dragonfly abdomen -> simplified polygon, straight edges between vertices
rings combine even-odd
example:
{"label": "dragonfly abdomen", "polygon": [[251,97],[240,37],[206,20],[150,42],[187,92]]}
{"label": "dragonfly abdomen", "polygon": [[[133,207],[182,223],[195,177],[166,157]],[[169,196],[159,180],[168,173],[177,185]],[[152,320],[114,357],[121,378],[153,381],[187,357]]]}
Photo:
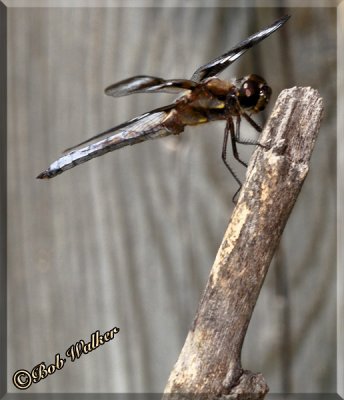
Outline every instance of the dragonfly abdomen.
{"label": "dragonfly abdomen", "polygon": [[161,119],[167,115],[162,112],[154,115],[155,122],[159,121],[160,123],[153,123],[153,118],[149,121],[140,121],[136,123],[124,130],[116,133],[106,138],[78,149],[73,150],[61,157],[49,166],[49,168],[36,177],[39,179],[50,179],[60,174],[65,171],[94,158],[129,145],[133,145],[144,141],[170,135],[175,132],[170,131],[161,123]]}

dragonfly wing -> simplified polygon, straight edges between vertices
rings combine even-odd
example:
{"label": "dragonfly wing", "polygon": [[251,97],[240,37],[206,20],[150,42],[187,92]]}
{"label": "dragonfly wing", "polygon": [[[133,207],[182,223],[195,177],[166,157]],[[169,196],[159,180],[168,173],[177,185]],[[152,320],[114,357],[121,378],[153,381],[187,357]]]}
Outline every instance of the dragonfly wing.
{"label": "dragonfly wing", "polygon": [[250,48],[266,38],[274,32],[283,26],[286,21],[291,17],[287,15],[277,20],[271,25],[256,33],[252,35],[248,38],[239,43],[231,49],[226,53],[214,59],[208,63],[198,68],[194,73],[191,78],[192,81],[199,82],[207,78],[215,76],[221,72],[236,60]]}
{"label": "dragonfly wing", "polygon": [[88,143],[94,142],[95,140],[99,140],[102,138],[106,138],[110,133],[122,130],[132,125],[137,122],[141,121],[144,118],[149,114],[151,114],[159,112],[166,111],[166,112],[170,110],[175,106],[173,102],[172,104],[165,106],[159,108],[133,118],[121,124],[100,133],[78,144],[68,148],[63,151],[63,153],[67,153],[71,152],[71,151],[79,148]]}
{"label": "dragonfly wing", "polygon": [[105,89],[105,93],[110,96],[119,97],[129,95],[135,93],[150,93],[159,92],[172,93],[172,94],[187,90],[192,90],[197,84],[191,80],[181,79],[177,79],[165,80],[161,78],[149,76],[135,76],[130,78],[129,78],[113,84],[109,86]]}
{"label": "dragonfly wing", "polygon": [[36,177],[39,179],[48,179],[56,176],[67,170],[72,168],[91,159],[102,155],[106,153],[123,147],[129,145],[133,145],[148,140],[165,136],[180,132],[168,130],[164,125],[164,121],[174,107],[174,104],[157,109],[137,117],[125,124],[120,125],[108,131],[113,133],[104,134],[96,140],[92,143],[79,148],[74,149],[65,154],[49,166],[49,168]]}

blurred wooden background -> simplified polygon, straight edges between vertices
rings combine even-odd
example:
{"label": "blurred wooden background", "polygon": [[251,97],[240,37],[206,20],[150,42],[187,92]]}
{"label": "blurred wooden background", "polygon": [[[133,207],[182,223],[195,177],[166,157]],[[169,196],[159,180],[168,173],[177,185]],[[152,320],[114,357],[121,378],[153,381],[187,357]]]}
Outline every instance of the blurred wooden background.
{"label": "blurred wooden background", "polygon": [[[9,387],[15,390],[11,382],[12,373],[21,368],[29,370],[42,361],[51,364],[56,353],[64,353],[69,346],[97,330],[103,332],[117,326],[122,330],[113,341],[72,363],[68,361],[63,369],[30,388],[28,392],[158,392],[163,390],[166,380],[183,344],[233,207],[230,199],[237,187],[220,159],[224,123],[214,123],[186,130],[180,137],[171,137],[126,148],[89,162],[47,182],[35,180],[35,176],[59,156],[63,149],[141,113],[173,101],[173,95],[144,94],[115,99],[105,96],[103,90],[107,85],[133,75],[143,74],[171,78],[189,78],[198,66],[223,53],[239,41],[287,13],[293,16],[285,27],[248,52],[221,76],[228,79],[253,72],[264,76],[273,89],[272,105],[281,89],[297,85],[317,88],[324,99],[325,114],[310,173],[286,228],[280,248],[271,267],[252,320],[244,347],[244,368],[264,372],[272,392],[336,392],[336,33],[336,10],[332,8],[246,8],[218,7],[216,0],[213,7],[83,8],[8,8],[8,281]],[[252,130],[243,122],[242,133],[250,136]],[[250,151],[244,145],[240,153],[248,160]],[[242,177],[245,171],[237,167]]]}

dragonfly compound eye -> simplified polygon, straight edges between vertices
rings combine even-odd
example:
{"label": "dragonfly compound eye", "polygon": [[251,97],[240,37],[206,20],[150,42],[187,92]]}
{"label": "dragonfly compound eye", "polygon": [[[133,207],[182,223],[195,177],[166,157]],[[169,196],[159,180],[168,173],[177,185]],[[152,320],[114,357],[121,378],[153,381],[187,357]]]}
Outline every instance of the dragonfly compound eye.
{"label": "dragonfly compound eye", "polygon": [[238,95],[239,102],[242,107],[246,109],[253,109],[256,105],[259,100],[260,93],[259,84],[255,81],[252,79],[246,79],[242,85],[239,90],[239,97]]}
{"label": "dragonfly compound eye", "polygon": [[264,109],[268,103],[271,95],[271,89],[266,83],[264,79],[256,75],[250,74],[244,81],[239,90],[239,100],[240,104],[244,109],[249,110],[256,113]]}

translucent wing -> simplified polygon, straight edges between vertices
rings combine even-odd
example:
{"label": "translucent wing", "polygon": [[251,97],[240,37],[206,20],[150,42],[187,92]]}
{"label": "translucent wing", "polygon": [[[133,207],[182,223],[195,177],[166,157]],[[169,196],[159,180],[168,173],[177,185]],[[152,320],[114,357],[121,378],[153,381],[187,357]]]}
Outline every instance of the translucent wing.
{"label": "translucent wing", "polygon": [[113,84],[109,86],[105,89],[105,93],[110,96],[117,97],[125,96],[130,94],[137,93],[152,93],[157,92],[174,93],[178,93],[182,91],[188,90],[192,90],[197,84],[197,83],[184,79],[179,79],[165,80],[161,78],[149,76],[135,76],[130,78],[129,78]]}
{"label": "translucent wing", "polygon": [[286,21],[291,17],[287,15],[277,20],[271,25],[256,33],[239,43],[226,53],[214,59],[208,63],[198,68],[194,73],[191,78],[192,81],[199,82],[209,77],[215,76],[221,72],[236,60],[250,48],[266,38],[274,32],[283,26]]}
{"label": "translucent wing", "polygon": [[98,135],[88,140],[87,142],[93,141],[94,142],[79,148],[80,144],[51,164],[48,169],[36,177],[39,179],[48,179],[56,176],[67,170],[96,157],[100,156],[108,152],[130,145],[180,132],[165,129],[164,121],[174,107],[174,104],[148,112],[142,115]]}
{"label": "translucent wing", "polygon": [[88,143],[93,142],[96,140],[100,140],[102,138],[106,138],[110,133],[118,131],[123,130],[132,126],[136,123],[138,123],[148,116],[148,115],[158,113],[156,112],[168,111],[173,108],[174,108],[174,104],[170,104],[170,105],[159,108],[138,116],[133,118],[130,120],[116,126],[100,133],[90,138],[89,138],[82,142],[75,145],[64,150],[63,153],[68,153]]}

